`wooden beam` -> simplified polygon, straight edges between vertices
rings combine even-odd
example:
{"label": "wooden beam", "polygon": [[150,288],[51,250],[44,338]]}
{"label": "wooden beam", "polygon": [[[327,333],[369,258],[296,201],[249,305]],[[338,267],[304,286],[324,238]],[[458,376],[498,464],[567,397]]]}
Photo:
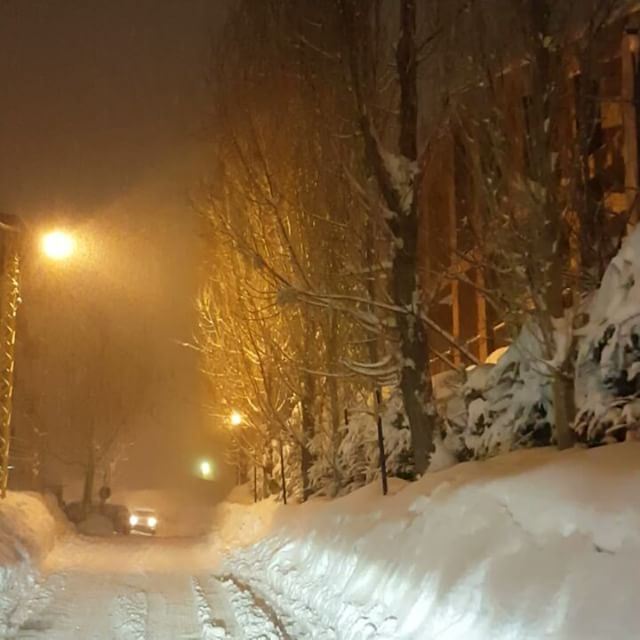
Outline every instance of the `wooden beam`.
{"label": "wooden beam", "polygon": [[[457,235],[458,231],[456,203],[455,170],[455,140],[453,135],[449,133],[446,140],[447,150],[446,156],[447,162],[444,174],[446,194],[446,202],[448,221],[450,260],[452,265],[457,255],[458,243]],[[461,329],[460,314],[460,284],[458,278],[452,278],[451,285],[452,335],[456,342],[460,342]],[[453,362],[458,367],[461,362],[461,357],[458,350],[453,350]]]}
{"label": "wooden beam", "polygon": [[625,168],[625,190],[629,227],[635,226],[639,218],[639,196],[640,177],[638,151],[638,124],[637,99],[640,87],[638,87],[638,69],[640,50],[640,36],[636,28],[630,28],[625,31],[622,42],[622,94],[624,133],[623,149]]}
{"label": "wooden beam", "polygon": [[480,361],[484,362],[489,354],[489,331],[487,301],[481,291],[485,288],[485,279],[481,267],[475,270],[475,281],[477,288],[475,294],[477,316],[478,346],[477,354]]}

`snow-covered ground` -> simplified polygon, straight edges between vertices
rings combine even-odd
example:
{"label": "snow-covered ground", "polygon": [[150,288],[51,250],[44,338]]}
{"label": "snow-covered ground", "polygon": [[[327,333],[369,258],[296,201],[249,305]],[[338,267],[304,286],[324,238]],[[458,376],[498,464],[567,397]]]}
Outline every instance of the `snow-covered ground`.
{"label": "snow-covered ground", "polygon": [[53,547],[56,539],[61,538],[69,532],[68,525],[52,500],[46,500],[36,494],[22,493],[10,493],[0,504],[0,638],[10,635],[28,616],[26,604],[38,581],[38,567]]}
{"label": "snow-covered ground", "polygon": [[[59,538],[54,550],[40,564],[41,580],[34,571],[57,524],[36,497],[15,495],[0,505],[0,528],[5,534],[11,521],[13,534],[2,537],[2,568],[29,565],[28,580],[14,572],[26,587],[11,601],[11,574],[1,584],[4,619],[16,623],[13,635],[5,630],[0,636],[36,640],[173,640],[227,638],[237,639],[450,640],[626,640],[640,636],[640,611],[636,601],[640,590],[640,443],[627,443],[595,449],[563,452],[545,449],[516,452],[484,462],[466,463],[428,476],[413,484],[393,480],[389,497],[383,497],[375,483],[338,500],[316,500],[304,505],[283,506],[269,500],[255,505],[238,491],[218,511],[211,535],[197,538],[127,538],[91,539],[69,534]],[[37,514],[39,524],[29,530],[24,513]],[[9,544],[29,550],[25,555],[7,553]],[[50,517],[51,526],[41,526]]]}
{"label": "snow-covered ground", "polygon": [[[430,475],[411,485],[393,483],[394,496],[383,498],[374,484],[339,500],[276,509],[269,533],[256,544],[230,555],[222,569],[247,584],[274,607],[291,638],[344,639],[533,640],[545,638],[568,640],[624,640],[640,637],[640,443],[629,443],[600,448],[559,453],[549,449],[516,452],[484,462],[467,463]],[[264,521],[264,506],[260,506],[260,519]]]}
{"label": "snow-covered ground", "polygon": [[70,536],[59,543],[42,566],[43,577],[22,604],[24,619],[18,631],[0,637],[36,640],[211,640],[224,638],[238,640],[278,639],[287,638],[280,631],[276,617],[267,604],[254,597],[250,590],[216,570],[219,565],[219,555],[206,538],[155,538],[135,536],[104,539]]}

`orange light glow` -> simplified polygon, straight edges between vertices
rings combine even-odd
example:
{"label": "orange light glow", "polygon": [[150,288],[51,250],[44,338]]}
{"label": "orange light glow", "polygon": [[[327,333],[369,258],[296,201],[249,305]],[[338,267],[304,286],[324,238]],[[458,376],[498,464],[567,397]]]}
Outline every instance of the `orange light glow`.
{"label": "orange light glow", "polygon": [[42,239],[42,249],[45,255],[50,258],[57,261],[61,261],[70,257],[74,251],[75,247],[75,241],[71,235],[62,231],[57,230],[45,234]]}

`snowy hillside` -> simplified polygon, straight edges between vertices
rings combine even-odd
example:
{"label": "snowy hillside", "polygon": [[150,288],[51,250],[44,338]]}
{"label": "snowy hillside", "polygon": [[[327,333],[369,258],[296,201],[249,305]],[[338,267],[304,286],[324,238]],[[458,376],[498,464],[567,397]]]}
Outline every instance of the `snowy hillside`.
{"label": "snowy hillside", "polygon": [[292,638],[349,639],[530,640],[544,638],[571,640],[621,640],[636,637],[640,626],[637,595],[640,584],[640,443],[626,443],[588,450],[577,449],[561,453],[550,449],[520,451],[482,462],[470,462],[427,476],[413,485],[394,480],[392,496],[383,498],[376,483],[336,501],[312,501],[304,505],[284,507],[269,503],[229,506],[219,537],[231,536],[241,518],[245,531],[252,512],[258,513],[258,527],[270,528],[264,539],[232,555],[223,569],[245,583],[276,610]]}

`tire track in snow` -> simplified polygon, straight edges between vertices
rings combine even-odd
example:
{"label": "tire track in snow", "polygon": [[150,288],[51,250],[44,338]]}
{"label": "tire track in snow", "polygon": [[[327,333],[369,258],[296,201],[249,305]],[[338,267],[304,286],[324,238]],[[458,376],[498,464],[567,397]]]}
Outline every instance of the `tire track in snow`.
{"label": "tire track in snow", "polygon": [[10,632],[7,638],[16,635],[25,639],[38,637],[51,626],[51,619],[52,613],[51,609],[54,598],[54,592],[65,589],[65,577],[61,575],[56,575],[40,581],[34,585],[34,590],[30,597],[21,602],[17,611],[12,612],[8,622]]}
{"label": "tire track in snow", "polygon": [[190,574],[184,575],[158,574],[149,576],[145,582],[145,588],[147,592],[148,612],[146,633],[148,640],[202,640],[201,626],[198,619],[197,603],[193,592]]}
{"label": "tire track in snow", "polygon": [[226,624],[221,620],[214,618],[213,611],[206,596],[201,583],[196,577],[192,577],[192,587],[196,603],[197,613],[198,618],[201,628],[202,636],[202,640],[216,640],[229,638]]}
{"label": "tire track in snow", "polygon": [[248,584],[242,582],[232,575],[228,574],[215,578],[222,587],[231,605],[235,617],[244,634],[244,640],[293,640],[289,635],[285,627],[272,607],[261,597],[254,592]]}
{"label": "tire track in snow", "polygon": [[23,625],[17,637],[21,640],[33,639],[60,640],[76,639],[89,640],[145,640],[147,608],[145,593],[137,586],[122,582],[121,576],[102,576],[87,580],[86,575],[73,571],[68,573],[50,575],[45,584],[42,597],[37,595],[29,604],[31,615]]}
{"label": "tire track in snow", "polygon": [[114,640],[147,640],[146,632],[148,611],[147,595],[144,591],[132,591],[132,592],[116,595],[111,602],[110,615],[112,628],[114,635]]}

